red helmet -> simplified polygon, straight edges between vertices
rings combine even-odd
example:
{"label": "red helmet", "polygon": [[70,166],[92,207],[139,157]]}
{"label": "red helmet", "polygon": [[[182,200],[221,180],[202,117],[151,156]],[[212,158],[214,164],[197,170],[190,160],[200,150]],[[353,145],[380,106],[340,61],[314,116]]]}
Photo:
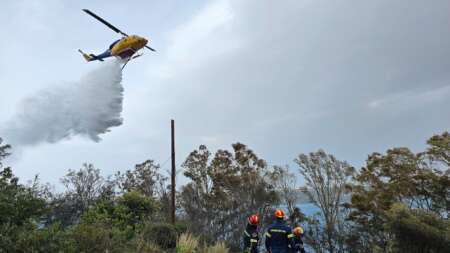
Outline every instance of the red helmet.
{"label": "red helmet", "polygon": [[304,231],[301,227],[296,227],[295,229],[294,227],[293,233],[294,235],[299,236],[303,235]]}
{"label": "red helmet", "polygon": [[281,209],[277,209],[275,212],[275,217],[277,218],[284,219],[285,217],[285,212]]}
{"label": "red helmet", "polygon": [[258,225],[259,221],[259,217],[256,215],[251,215],[248,219],[248,223],[251,225]]}

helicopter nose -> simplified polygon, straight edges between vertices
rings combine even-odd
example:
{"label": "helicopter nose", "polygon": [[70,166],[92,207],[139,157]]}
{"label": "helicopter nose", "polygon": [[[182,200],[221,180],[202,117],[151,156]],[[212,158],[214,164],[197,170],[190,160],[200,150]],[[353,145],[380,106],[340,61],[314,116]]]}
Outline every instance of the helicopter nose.
{"label": "helicopter nose", "polygon": [[142,37],[141,42],[144,46],[148,43],[148,40],[144,38],[143,39]]}

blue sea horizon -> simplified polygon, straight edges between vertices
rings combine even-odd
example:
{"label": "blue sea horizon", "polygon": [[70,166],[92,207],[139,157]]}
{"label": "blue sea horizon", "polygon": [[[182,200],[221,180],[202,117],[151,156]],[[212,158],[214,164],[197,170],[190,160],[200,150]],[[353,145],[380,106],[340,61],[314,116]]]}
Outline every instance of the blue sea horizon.
{"label": "blue sea horizon", "polygon": [[311,216],[320,211],[320,210],[317,206],[312,203],[301,203],[296,205],[301,211],[302,212],[307,216]]}

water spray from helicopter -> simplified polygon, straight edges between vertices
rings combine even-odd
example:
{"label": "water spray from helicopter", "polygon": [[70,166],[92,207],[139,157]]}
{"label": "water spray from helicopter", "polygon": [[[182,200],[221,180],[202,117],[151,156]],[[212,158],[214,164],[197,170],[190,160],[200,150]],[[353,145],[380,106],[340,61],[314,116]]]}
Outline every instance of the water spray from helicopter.
{"label": "water spray from helicopter", "polygon": [[83,136],[97,142],[101,140],[101,135],[122,124],[121,114],[123,97],[122,74],[121,66],[123,62],[119,60],[114,60],[103,64],[85,75],[78,81],[47,88],[25,99],[21,102],[17,112],[11,119],[0,127],[0,133],[7,142],[18,148],[43,143],[53,143],[76,136]]}

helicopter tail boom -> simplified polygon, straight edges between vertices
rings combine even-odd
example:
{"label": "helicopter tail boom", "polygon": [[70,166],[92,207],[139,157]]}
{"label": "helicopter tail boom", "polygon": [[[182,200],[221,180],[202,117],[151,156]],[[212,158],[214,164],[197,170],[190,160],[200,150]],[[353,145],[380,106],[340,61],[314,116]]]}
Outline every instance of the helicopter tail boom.
{"label": "helicopter tail boom", "polygon": [[103,59],[93,54],[89,54],[85,53],[80,49],[78,51],[82,54],[83,58],[88,62],[96,60],[103,61],[104,61]]}

